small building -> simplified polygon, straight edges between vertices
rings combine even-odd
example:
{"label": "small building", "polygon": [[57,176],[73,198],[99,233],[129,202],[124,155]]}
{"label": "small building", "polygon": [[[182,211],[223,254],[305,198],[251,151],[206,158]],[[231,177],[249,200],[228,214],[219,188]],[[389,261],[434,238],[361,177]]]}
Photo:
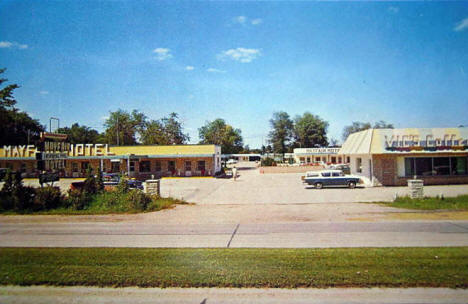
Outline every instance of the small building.
{"label": "small building", "polygon": [[340,148],[322,147],[320,148],[297,148],[293,150],[294,159],[296,163],[305,164],[335,164],[349,162],[349,155],[347,158],[343,155],[339,155]]}
{"label": "small building", "polygon": [[[100,169],[104,172],[113,173],[126,173],[130,176],[143,179],[154,177],[158,178],[166,176],[212,176],[221,170],[221,147],[214,145],[175,145],[161,146],[157,145],[113,146],[102,144],[72,144],[66,156],[64,169],[60,172],[63,177],[84,177],[89,167],[95,171]],[[34,177],[38,175],[37,164],[35,157],[37,149],[33,144],[26,146],[4,146],[0,151],[0,167],[22,172],[25,177]]]}
{"label": "small building", "polygon": [[338,154],[350,156],[350,163],[351,173],[362,176],[371,185],[400,186],[407,185],[407,180],[416,177],[423,180],[425,185],[444,184],[461,184],[468,183],[468,128],[418,128],[396,129],[371,129],[351,134],[346,140]]}
{"label": "small building", "polygon": [[223,159],[221,160],[226,160],[233,159],[239,161],[243,161],[247,162],[252,161],[260,161],[261,159],[261,154],[247,153],[239,154],[222,154],[221,158]]}

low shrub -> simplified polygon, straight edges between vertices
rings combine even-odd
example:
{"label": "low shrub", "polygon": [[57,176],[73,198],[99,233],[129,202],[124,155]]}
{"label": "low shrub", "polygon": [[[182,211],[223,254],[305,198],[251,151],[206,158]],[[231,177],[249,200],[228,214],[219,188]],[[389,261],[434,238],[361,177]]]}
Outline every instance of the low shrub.
{"label": "low shrub", "polygon": [[91,196],[89,195],[85,192],[81,190],[74,189],[70,189],[68,192],[67,203],[67,207],[68,207],[74,210],[81,210],[86,209],[86,208],[91,200]]}
{"label": "low shrub", "polygon": [[35,210],[45,210],[54,209],[65,205],[65,196],[61,192],[59,187],[45,186],[47,187],[36,188],[35,193],[33,208]]}

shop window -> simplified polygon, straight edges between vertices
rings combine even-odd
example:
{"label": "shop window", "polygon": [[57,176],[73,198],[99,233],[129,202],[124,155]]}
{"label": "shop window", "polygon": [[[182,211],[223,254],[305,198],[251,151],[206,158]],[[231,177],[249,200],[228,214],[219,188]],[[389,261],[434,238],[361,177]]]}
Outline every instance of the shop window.
{"label": "shop window", "polygon": [[451,163],[451,174],[454,175],[464,175],[468,174],[467,169],[467,158],[465,157],[453,157],[450,159]]}
{"label": "shop window", "polygon": [[140,161],[139,164],[139,171],[142,172],[150,172],[151,170],[150,161]]}
{"label": "shop window", "polygon": [[432,175],[432,158],[415,158],[415,161],[416,175],[421,176],[427,176]]}
{"label": "shop window", "polygon": [[358,173],[362,173],[362,158],[356,158],[356,172]]}
{"label": "shop window", "polygon": [[197,164],[197,170],[200,171],[205,171],[205,161],[198,161]]}
{"label": "shop window", "polygon": [[450,175],[450,158],[446,157],[442,157],[438,158],[434,158],[433,161],[433,174],[436,175]]}
{"label": "shop window", "polygon": [[175,166],[175,161],[168,161],[168,171],[173,172],[175,172],[176,171]]}
{"label": "shop window", "polygon": [[191,171],[191,161],[186,161],[185,164],[185,171],[188,172],[186,171]]}
{"label": "shop window", "polygon": [[415,175],[415,163],[414,158],[405,158],[405,176],[411,176],[411,177]]}
{"label": "shop window", "polygon": [[161,165],[161,161],[156,161],[155,166],[156,173],[157,172],[161,172],[162,170]]}

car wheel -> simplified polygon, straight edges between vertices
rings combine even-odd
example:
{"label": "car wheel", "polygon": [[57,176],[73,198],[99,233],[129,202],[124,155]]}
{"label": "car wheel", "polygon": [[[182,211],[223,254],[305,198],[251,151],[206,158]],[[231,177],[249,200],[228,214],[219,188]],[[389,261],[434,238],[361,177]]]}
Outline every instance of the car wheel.
{"label": "car wheel", "polygon": [[354,182],[350,182],[349,181],[348,186],[350,189],[354,189],[356,187],[356,183]]}
{"label": "car wheel", "polygon": [[315,188],[318,189],[322,189],[323,188],[323,184],[321,183],[315,183]]}

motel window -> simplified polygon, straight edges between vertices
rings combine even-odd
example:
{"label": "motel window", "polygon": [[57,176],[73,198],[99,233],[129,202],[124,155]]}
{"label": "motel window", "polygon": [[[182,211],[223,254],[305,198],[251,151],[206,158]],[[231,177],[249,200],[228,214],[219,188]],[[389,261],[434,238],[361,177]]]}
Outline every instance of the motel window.
{"label": "motel window", "polygon": [[311,158],[307,157],[307,163],[310,163],[310,159]]}
{"label": "motel window", "polygon": [[74,162],[72,162],[72,172],[78,172],[78,163]]}
{"label": "motel window", "polygon": [[340,157],[338,157],[338,163],[342,163],[342,158]]}
{"label": "motel window", "polygon": [[356,172],[358,173],[362,173],[362,158],[356,158]]}
{"label": "motel window", "polygon": [[155,166],[156,164],[156,172],[161,172],[162,168],[161,170],[161,162],[160,161],[156,161]]}
{"label": "motel window", "polygon": [[142,172],[150,172],[151,170],[150,165],[150,161],[140,161],[139,164],[139,171]]}
{"label": "motel window", "polygon": [[198,161],[197,164],[197,170],[200,171],[205,171],[205,161]]}
{"label": "motel window", "polygon": [[135,161],[130,161],[129,166],[129,170],[130,172],[134,172],[135,170]]}
{"label": "motel window", "polygon": [[175,169],[175,161],[168,161],[168,171],[173,172],[177,171]]}
{"label": "motel window", "polygon": [[405,158],[405,176],[411,177],[415,175],[420,176],[433,176],[456,175],[464,175],[468,174],[467,161],[467,157],[426,157],[422,158]]}
{"label": "motel window", "polygon": [[336,163],[336,157],[331,157],[331,161],[332,163]]}
{"label": "motel window", "polygon": [[25,163],[21,163],[20,170],[21,173],[26,173],[27,169],[26,171],[26,164]]}
{"label": "motel window", "polygon": [[81,166],[82,171],[85,170],[87,170],[89,167],[89,162],[83,162],[82,161]]}
{"label": "motel window", "polygon": [[349,163],[350,163],[350,157],[348,157],[350,156],[346,157],[346,162]]}
{"label": "motel window", "polygon": [[185,161],[185,171],[191,171],[191,161]]}
{"label": "motel window", "polygon": [[318,162],[320,162],[320,157],[316,157],[315,161]]}
{"label": "motel window", "polygon": [[120,161],[117,162],[113,161],[115,162],[111,162],[111,171],[112,173],[116,173],[120,172]]}

